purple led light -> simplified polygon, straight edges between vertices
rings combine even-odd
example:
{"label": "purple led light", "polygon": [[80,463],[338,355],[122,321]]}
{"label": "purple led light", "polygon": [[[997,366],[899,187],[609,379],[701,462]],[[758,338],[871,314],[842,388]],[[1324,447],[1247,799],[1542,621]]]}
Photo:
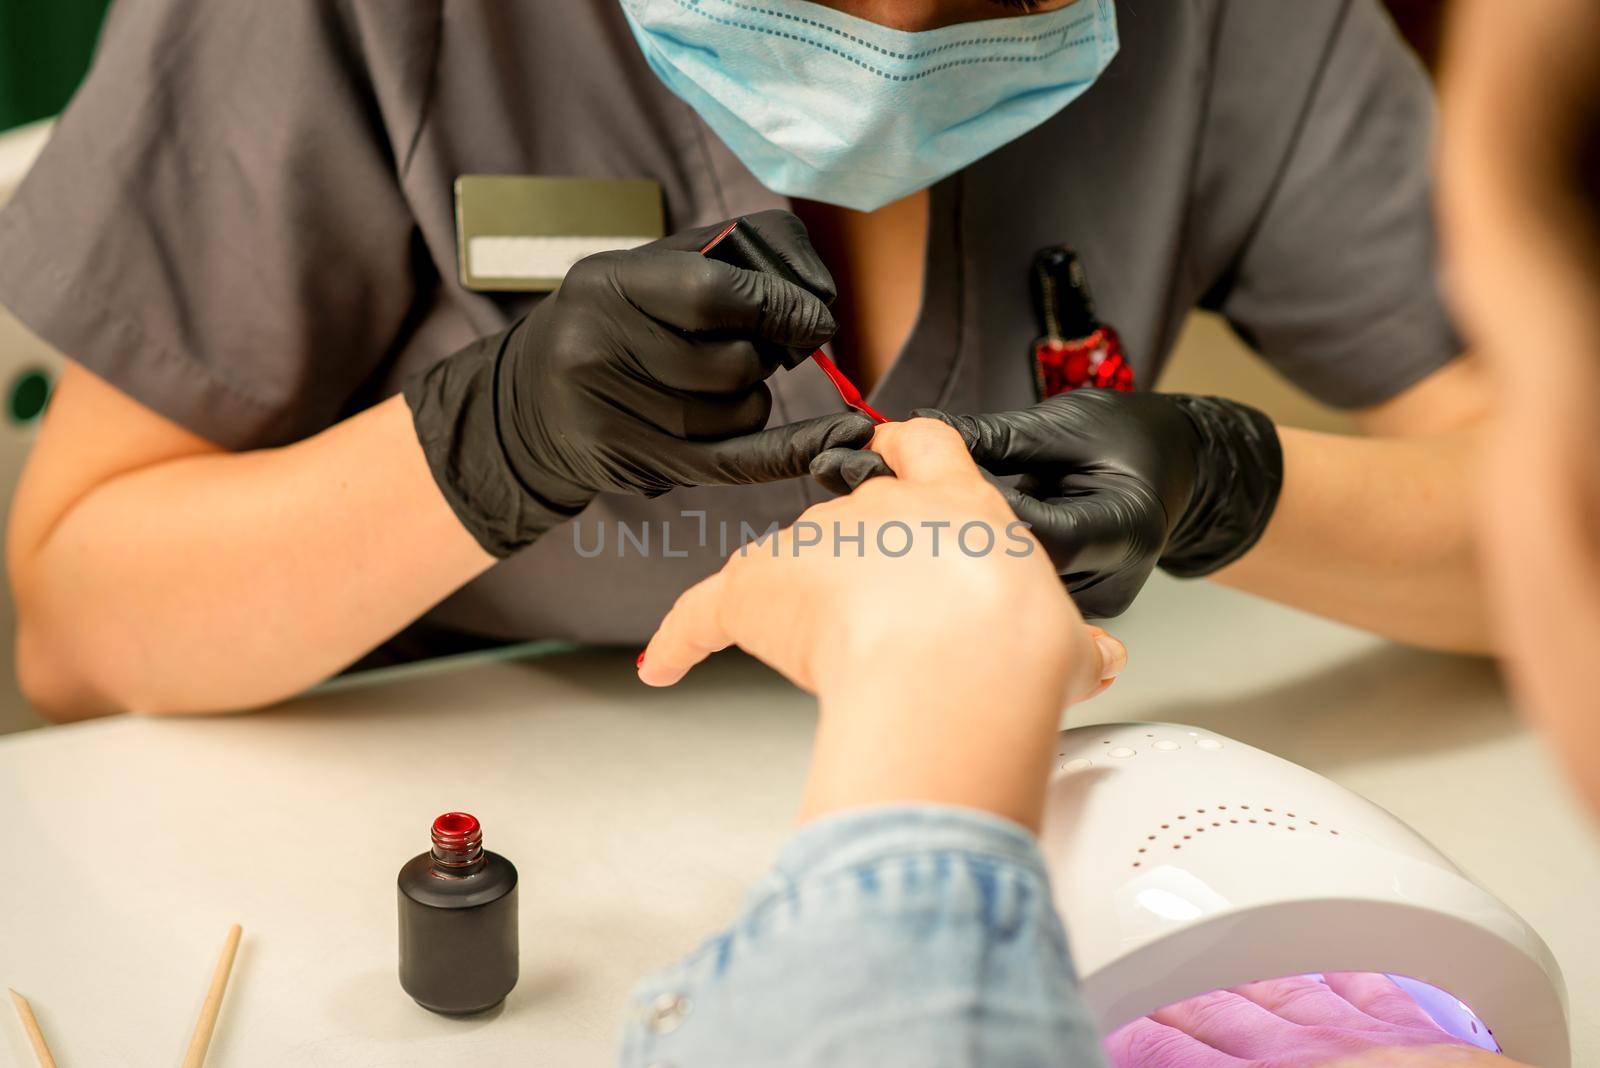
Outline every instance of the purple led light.
{"label": "purple led light", "polygon": [[[1422,981],[1403,976],[1384,973],[1446,1033],[1485,1051],[1497,1053],[1502,1051],[1486,1023],[1461,1001],[1446,991]],[[1325,983],[1322,973],[1307,973],[1301,977]]]}
{"label": "purple led light", "polygon": [[1416,979],[1390,974],[1389,978],[1403,990],[1446,1032],[1483,1050],[1499,1053],[1500,1048],[1486,1024],[1467,1006],[1448,992]]}

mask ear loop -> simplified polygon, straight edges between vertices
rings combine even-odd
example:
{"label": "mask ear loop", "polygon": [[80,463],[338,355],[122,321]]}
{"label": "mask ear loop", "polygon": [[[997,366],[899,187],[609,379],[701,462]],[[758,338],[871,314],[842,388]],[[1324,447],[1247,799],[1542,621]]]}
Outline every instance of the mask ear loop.
{"label": "mask ear loop", "polygon": [[[803,285],[781,258],[762,240],[757,232],[741,218],[730,223],[699,251],[704,255],[739,268],[773,274],[797,285]],[[877,424],[888,423],[889,419],[868,405],[860,390],[819,348],[809,357],[822,371],[832,384],[843,402],[849,407],[866,415]]]}

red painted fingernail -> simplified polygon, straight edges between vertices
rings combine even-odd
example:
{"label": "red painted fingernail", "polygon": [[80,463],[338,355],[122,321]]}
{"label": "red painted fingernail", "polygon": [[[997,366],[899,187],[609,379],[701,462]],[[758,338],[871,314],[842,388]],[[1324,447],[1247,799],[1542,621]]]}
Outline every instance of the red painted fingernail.
{"label": "red painted fingernail", "polygon": [[646,651],[641,651],[636,658],[636,670],[641,669],[646,655]]}

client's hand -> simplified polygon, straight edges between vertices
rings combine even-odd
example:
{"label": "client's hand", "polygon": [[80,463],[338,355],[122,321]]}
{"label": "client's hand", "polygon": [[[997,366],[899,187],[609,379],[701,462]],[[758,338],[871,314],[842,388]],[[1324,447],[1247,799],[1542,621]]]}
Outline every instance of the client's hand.
{"label": "client's hand", "polygon": [[662,623],[640,664],[641,679],[654,686],[671,685],[710,653],[737,644],[819,697],[823,715],[803,814],[808,818],[847,807],[898,801],[932,801],[987,809],[1031,827],[1037,825],[1059,713],[1066,702],[1091,696],[1120,671],[1127,657],[1120,643],[1085,624],[1058,582],[1048,557],[974,465],[958,433],[930,419],[879,427],[872,445],[899,477],[870,479],[852,494],[811,508],[791,527],[731,558],[722,571],[687,591]]}
{"label": "client's hand", "polygon": [[1196,997],[1135,1021],[1113,1032],[1104,1043],[1114,1068],[1344,1068],[1517,1068],[1513,1061],[1475,1049],[1446,1033],[1396,984],[1383,975],[1367,973],[1328,973],[1323,981],[1304,976],[1253,983]]}

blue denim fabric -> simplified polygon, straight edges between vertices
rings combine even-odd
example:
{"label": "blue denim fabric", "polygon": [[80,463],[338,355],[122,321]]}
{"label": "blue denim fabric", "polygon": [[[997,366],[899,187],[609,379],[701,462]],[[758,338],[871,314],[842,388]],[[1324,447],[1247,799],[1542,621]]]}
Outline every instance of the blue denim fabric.
{"label": "blue denim fabric", "polygon": [[791,839],[770,874],[751,892],[737,920],[674,967],[640,985],[632,997],[619,1055],[623,1068],[764,1068],[768,1066],[907,1068],[1097,1067],[1104,1064],[1091,1018],[1083,1001],[1034,838],[1008,821],[969,810],[934,806],[892,806],[844,814],[809,824]]}

